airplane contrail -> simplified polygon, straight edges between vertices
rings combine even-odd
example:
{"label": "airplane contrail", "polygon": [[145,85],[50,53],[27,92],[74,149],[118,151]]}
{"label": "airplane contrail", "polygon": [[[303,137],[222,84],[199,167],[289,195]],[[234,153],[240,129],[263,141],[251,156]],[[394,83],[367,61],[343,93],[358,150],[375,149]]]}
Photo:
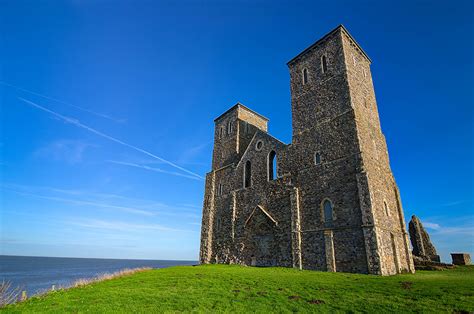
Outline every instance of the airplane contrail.
{"label": "airplane contrail", "polygon": [[43,98],[63,104],[69,106],[96,116],[111,120],[115,122],[121,123],[125,121],[126,120],[121,119],[117,119],[108,115],[96,112],[76,105],[54,98],[23,88],[3,81],[0,81],[0,84],[14,88]]}
{"label": "airplane contrail", "polygon": [[156,159],[173,167],[187,173],[192,175],[200,179],[205,179],[198,174],[184,168],[176,164],[158,156],[145,150],[135,146],[122,141],[92,128],[80,122],[76,119],[71,118],[60,114],[26,99],[19,97],[17,98],[28,104],[41,110],[51,114],[60,119],[66,122],[74,125],[78,127],[89,131],[90,132],[107,139],[142,153]]}
{"label": "airplane contrail", "polygon": [[196,176],[192,176],[176,172],[163,170],[159,168],[151,167],[144,165],[137,164],[133,163],[119,161],[111,160],[106,160],[106,162],[132,167],[140,168],[143,169],[156,172],[164,173],[177,176],[185,177],[190,179],[199,180]]}

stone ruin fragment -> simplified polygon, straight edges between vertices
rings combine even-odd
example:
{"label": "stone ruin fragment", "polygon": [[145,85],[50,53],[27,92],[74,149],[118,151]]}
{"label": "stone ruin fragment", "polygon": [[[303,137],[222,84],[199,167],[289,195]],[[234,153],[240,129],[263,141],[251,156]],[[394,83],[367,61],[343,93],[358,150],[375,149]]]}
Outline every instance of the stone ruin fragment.
{"label": "stone ruin fragment", "polygon": [[470,254],[466,253],[451,253],[452,259],[452,263],[455,265],[471,265],[471,259]]}
{"label": "stone ruin fragment", "polygon": [[435,248],[431,241],[429,236],[418,217],[413,215],[409,224],[409,232],[413,250],[412,252],[415,263],[418,261],[427,261],[440,263],[440,257],[437,253]]}

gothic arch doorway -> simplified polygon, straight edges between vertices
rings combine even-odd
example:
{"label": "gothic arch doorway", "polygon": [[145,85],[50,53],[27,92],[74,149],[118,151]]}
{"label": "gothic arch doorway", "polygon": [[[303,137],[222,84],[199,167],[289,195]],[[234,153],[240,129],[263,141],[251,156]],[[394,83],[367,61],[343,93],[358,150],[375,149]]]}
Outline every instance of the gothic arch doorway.
{"label": "gothic arch doorway", "polygon": [[248,265],[260,267],[269,267],[277,265],[278,247],[276,239],[276,233],[277,223],[264,209],[259,206],[252,212],[245,225],[245,254]]}

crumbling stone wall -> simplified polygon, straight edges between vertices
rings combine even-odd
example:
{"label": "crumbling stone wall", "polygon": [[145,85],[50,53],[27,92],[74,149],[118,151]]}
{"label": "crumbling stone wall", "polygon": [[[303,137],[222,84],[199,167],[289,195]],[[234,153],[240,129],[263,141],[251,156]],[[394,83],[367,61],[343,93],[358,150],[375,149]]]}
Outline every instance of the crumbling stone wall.
{"label": "crumbling stone wall", "polygon": [[430,238],[427,232],[424,228],[419,218],[413,215],[409,224],[409,230],[413,251],[412,250],[413,255],[425,260],[428,260],[436,262],[440,262],[440,258],[437,254],[436,250],[434,246],[431,242]]}
{"label": "crumbling stone wall", "polygon": [[[414,272],[398,189],[390,168],[385,139],[381,131],[370,72],[370,60],[345,29],[339,26],[289,62],[293,134],[291,145],[284,144],[267,133],[267,119],[240,104],[233,107],[215,120],[216,126],[212,170],[206,177],[200,257],[201,263],[234,263],[257,266],[280,266],[309,269],[390,275],[404,271]],[[272,180],[269,176],[271,151],[276,152],[277,174]],[[229,124],[236,126],[223,136],[222,129],[227,130]],[[246,173],[250,173],[249,186],[245,184]]]}

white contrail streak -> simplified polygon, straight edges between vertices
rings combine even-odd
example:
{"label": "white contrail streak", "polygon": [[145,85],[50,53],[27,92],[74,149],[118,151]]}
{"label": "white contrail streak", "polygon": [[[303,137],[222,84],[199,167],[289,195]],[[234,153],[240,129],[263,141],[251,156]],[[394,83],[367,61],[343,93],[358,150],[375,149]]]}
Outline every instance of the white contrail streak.
{"label": "white contrail streak", "polygon": [[70,199],[58,197],[41,195],[37,194],[22,192],[14,190],[6,189],[11,191],[20,195],[26,196],[30,196],[43,199],[59,202],[68,203],[76,205],[84,205],[102,208],[111,209],[115,209],[130,213],[151,216],[157,214],[150,211],[137,208],[120,206],[109,204],[91,201],[74,199]]}
{"label": "white contrail streak", "polygon": [[0,81],[0,84],[14,88],[18,90],[50,100],[59,103],[63,104],[94,115],[120,123],[124,122],[126,120],[121,119],[117,119],[113,117],[84,108],[70,103],[41,94],[30,90],[25,89],[21,87],[13,85],[3,81]]}
{"label": "white contrail streak", "polygon": [[169,161],[147,151],[135,146],[122,141],[92,128],[86,125],[81,123],[76,119],[70,118],[62,115],[51,110],[26,99],[19,97],[17,98],[21,100],[26,103],[43,111],[47,112],[64,121],[102,137],[142,153],[156,159],[173,167],[187,173],[192,175],[200,179],[204,179],[202,176],[173,163]]}
{"label": "white contrail streak", "polygon": [[137,164],[133,163],[118,161],[111,160],[107,160],[107,162],[126,166],[139,168],[151,171],[168,174],[178,176],[184,177],[196,180],[200,180],[196,176],[192,176],[176,172],[163,170],[159,168],[151,167],[144,165]]}

